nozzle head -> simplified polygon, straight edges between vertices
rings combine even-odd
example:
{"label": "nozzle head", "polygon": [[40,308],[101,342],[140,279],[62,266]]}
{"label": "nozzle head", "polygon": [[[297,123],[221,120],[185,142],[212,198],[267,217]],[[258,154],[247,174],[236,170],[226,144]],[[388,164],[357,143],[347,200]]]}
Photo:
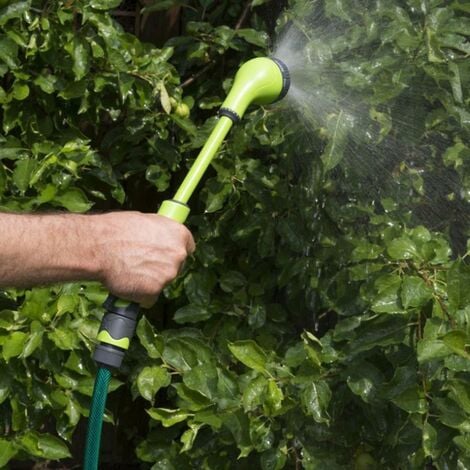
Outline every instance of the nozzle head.
{"label": "nozzle head", "polygon": [[274,58],[260,57],[248,61],[239,69],[235,77],[233,86],[229,94],[223,104],[221,109],[230,111],[241,118],[248,107],[251,103],[264,105],[272,103],[281,99],[287,94],[290,84],[290,79],[289,72],[285,64],[281,61]]}

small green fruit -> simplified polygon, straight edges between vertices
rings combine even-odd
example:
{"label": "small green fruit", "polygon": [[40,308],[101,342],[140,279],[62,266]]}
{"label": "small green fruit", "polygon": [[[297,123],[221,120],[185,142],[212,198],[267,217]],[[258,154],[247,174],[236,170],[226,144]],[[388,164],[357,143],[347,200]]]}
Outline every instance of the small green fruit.
{"label": "small green fruit", "polygon": [[183,118],[185,118],[189,116],[190,112],[188,105],[187,105],[184,103],[179,103],[175,110],[175,114],[180,117]]}
{"label": "small green fruit", "polygon": [[359,454],[358,454],[355,459],[354,466],[354,470],[374,470],[378,468],[377,463],[371,454],[364,452]]}

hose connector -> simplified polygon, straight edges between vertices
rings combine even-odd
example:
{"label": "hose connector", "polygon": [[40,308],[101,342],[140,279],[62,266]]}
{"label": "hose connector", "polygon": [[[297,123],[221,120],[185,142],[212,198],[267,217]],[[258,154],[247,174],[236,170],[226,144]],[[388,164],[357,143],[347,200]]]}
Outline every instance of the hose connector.
{"label": "hose connector", "polygon": [[99,342],[95,349],[93,357],[96,362],[100,366],[112,369],[117,369],[121,366],[125,353],[129,347],[132,338],[135,332],[138,314],[139,314],[139,305],[135,303],[131,303],[123,301],[110,294],[104,304],[106,312],[102,320],[97,338]]}

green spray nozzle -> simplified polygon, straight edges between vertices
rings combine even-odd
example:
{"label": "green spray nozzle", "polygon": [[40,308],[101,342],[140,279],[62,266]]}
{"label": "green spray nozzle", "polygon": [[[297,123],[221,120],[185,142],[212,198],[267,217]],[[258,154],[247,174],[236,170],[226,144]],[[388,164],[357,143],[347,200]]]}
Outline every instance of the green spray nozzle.
{"label": "green spray nozzle", "polygon": [[240,119],[244,114],[250,104],[270,104],[282,98],[286,95],[290,85],[290,79],[289,72],[285,64],[280,60],[273,58],[260,57],[249,60],[238,71],[235,77],[233,85],[221,108],[221,115],[228,111],[235,114],[236,118]]}

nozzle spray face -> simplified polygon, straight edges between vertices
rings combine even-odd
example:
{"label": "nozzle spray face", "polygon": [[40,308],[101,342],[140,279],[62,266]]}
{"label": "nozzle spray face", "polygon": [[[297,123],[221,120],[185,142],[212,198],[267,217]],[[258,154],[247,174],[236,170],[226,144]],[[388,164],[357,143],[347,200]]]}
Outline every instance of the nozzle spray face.
{"label": "nozzle spray face", "polygon": [[282,77],[283,82],[281,91],[278,97],[275,101],[279,101],[280,100],[286,96],[289,90],[291,82],[289,70],[284,62],[283,62],[279,59],[275,58],[271,58],[278,66],[280,70]]}
{"label": "nozzle spray face", "polygon": [[238,71],[235,77],[233,86],[229,94],[221,107],[220,114],[225,115],[234,120],[240,119],[250,104],[270,104],[281,99],[287,94],[290,84],[290,75],[287,67],[281,60],[274,58],[255,58],[245,63]]}

